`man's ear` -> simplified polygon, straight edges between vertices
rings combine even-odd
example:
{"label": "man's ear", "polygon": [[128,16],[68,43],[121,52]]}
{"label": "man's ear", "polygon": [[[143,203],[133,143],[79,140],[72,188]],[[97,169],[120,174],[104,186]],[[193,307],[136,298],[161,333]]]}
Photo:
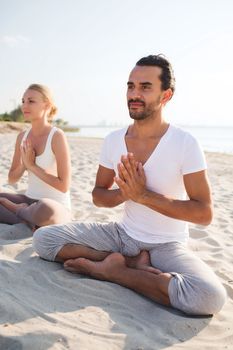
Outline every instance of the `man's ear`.
{"label": "man's ear", "polygon": [[170,88],[168,89],[163,91],[162,103],[165,105],[172,97],[173,93],[171,89]]}

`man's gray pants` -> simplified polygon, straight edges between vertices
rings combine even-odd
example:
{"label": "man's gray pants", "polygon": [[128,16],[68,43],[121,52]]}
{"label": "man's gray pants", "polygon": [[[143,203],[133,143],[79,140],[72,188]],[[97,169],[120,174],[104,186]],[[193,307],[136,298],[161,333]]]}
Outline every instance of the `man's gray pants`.
{"label": "man's gray pants", "polygon": [[100,251],[119,252],[126,256],[137,256],[141,250],[148,250],[150,255],[151,264],[165,273],[169,273],[173,276],[169,284],[168,292],[171,305],[176,308],[188,314],[203,315],[210,315],[218,312],[222,307],[226,299],[226,292],[219,280],[210,267],[191,252],[185,245],[178,242],[174,242],[155,244],[144,243],[136,240],[127,235],[123,228],[118,223],[100,224],[69,223],[71,224],[46,226],[39,229],[34,233],[33,240],[33,245],[35,250],[41,258],[51,261],[55,261],[56,256],[63,247],[68,244],[76,244],[86,246]]}

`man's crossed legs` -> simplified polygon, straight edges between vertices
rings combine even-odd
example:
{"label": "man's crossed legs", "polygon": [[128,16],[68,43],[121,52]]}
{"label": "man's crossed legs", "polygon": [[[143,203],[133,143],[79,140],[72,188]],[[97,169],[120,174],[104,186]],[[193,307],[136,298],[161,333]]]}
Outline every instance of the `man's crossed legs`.
{"label": "man's crossed legs", "polygon": [[74,223],[74,224],[48,226],[38,229],[34,234],[33,242],[35,249],[40,256],[46,260],[64,262],[64,266],[68,271],[89,275],[97,279],[109,281],[131,289],[159,303],[172,306],[189,314],[208,315],[218,312],[225,302],[226,292],[217,277],[207,265],[189,251],[184,244],[176,242],[157,244],[144,243],[135,240],[128,236],[118,224],[112,223],[106,225]]}

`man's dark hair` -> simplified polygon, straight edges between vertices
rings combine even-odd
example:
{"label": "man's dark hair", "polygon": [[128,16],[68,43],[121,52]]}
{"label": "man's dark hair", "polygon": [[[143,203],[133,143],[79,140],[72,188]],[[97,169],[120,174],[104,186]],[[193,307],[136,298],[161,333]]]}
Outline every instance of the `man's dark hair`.
{"label": "man's dark hair", "polygon": [[163,55],[159,54],[160,55],[150,55],[146,57],[141,58],[136,64],[138,66],[156,66],[161,68],[162,72],[160,76],[160,79],[162,83],[162,89],[164,90],[171,89],[174,94],[175,88],[175,80],[174,73],[172,67],[170,63]]}

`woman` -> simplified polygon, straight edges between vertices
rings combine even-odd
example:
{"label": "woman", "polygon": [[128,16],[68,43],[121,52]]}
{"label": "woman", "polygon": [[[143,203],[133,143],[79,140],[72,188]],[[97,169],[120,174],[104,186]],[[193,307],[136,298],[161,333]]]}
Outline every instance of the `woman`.
{"label": "woman", "polygon": [[71,213],[70,196],[69,191],[71,175],[71,168],[69,150],[65,135],[62,130],[56,128],[51,125],[51,121],[57,110],[55,106],[49,89],[43,85],[33,84],[28,87],[23,96],[22,101],[22,111],[26,121],[31,121],[31,128],[20,133],[17,138],[12,163],[8,176],[8,182],[12,184],[16,183],[22,176],[27,169],[28,175],[28,187],[25,195],[19,194],[0,193],[0,223],[13,224],[26,221],[33,228],[53,224],[64,223],[71,220]]}

